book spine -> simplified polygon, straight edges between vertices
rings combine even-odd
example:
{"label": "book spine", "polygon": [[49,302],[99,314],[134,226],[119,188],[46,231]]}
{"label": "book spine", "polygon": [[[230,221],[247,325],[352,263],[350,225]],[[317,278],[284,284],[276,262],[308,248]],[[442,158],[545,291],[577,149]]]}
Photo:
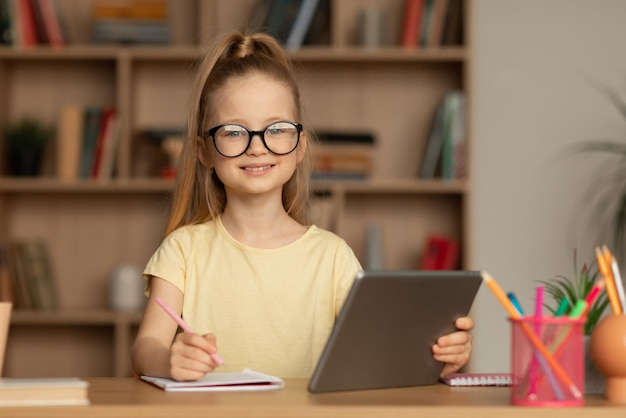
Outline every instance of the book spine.
{"label": "book spine", "polygon": [[57,125],[57,176],[61,179],[70,180],[79,178],[80,159],[82,146],[82,139],[84,122],[83,109],[80,105],[70,105],[62,108]]}
{"label": "book spine", "polygon": [[417,46],[420,31],[423,7],[424,5],[424,0],[405,0],[402,31],[401,38],[401,45],[406,48],[412,48]]}
{"label": "book spine", "polygon": [[318,6],[319,0],[303,0],[299,8],[293,25],[285,43],[286,47],[290,49],[299,49],[303,44],[306,35],[311,24],[317,8]]}
{"label": "book spine", "polygon": [[38,0],[48,41],[51,46],[62,46],[65,42],[61,28],[55,5],[53,4],[53,0]]}

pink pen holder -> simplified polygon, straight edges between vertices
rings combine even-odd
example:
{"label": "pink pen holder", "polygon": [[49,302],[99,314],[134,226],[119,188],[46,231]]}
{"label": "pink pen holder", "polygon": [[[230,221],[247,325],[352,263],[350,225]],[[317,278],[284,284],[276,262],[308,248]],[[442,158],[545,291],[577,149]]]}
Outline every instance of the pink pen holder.
{"label": "pink pen holder", "polygon": [[584,405],[584,339],[583,326],[586,319],[573,319],[565,317],[551,317],[547,316],[542,318],[526,317],[520,319],[510,318],[512,329],[511,337],[512,341],[511,369],[513,376],[513,384],[511,388],[511,402],[515,405],[541,407],[568,407]]}

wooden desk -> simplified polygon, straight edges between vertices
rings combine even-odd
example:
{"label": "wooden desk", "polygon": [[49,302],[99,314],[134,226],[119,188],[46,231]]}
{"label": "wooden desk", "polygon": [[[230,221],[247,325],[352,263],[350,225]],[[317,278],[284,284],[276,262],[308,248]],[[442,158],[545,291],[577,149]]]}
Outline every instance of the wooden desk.
{"label": "wooden desk", "polygon": [[607,417],[622,418],[626,416],[626,404],[611,404],[599,396],[587,398],[585,406],[576,408],[540,408],[514,407],[509,405],[509,388],[453,388],[441,384],[419,387],[320,394],[309,394],[306,389],[307,379],[286,380],[285,388],[279,391],[257,392],[222,392],[168,393],[135,378],[89,378],[91,406],[0,408],[0,416],[5,417],[44,417],[48,418],[83,417],[95,418],[100,417],[182,417],[186,418],[197,417],[266,417],[271,418],[294,417],[386,417],[400,418],[405,417],[457,417],[461,418],[482,417],[540,417],[586,418]]}

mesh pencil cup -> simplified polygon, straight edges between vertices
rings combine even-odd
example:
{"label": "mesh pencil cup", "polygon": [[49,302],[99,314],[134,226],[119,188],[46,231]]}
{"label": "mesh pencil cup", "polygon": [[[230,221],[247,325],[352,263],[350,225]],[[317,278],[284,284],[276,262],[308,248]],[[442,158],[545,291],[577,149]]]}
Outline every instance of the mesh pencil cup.
{"label": "mesh pencil cup", "polygon": [[585,319],[573,319],[566,317],[555,317],[549,316],[538,318],[528,316],[521,318],[510,318],[511,326],[511,369],[513,376],[513,384],[511,388],[511,401],[513,405],[544,407],[565,407],[584,405],[584,340],[583,327]]}

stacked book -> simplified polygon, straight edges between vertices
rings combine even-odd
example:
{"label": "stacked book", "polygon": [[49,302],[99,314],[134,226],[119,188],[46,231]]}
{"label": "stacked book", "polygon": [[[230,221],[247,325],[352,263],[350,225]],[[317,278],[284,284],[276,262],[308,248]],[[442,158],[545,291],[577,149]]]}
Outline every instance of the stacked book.
{"label": "stacked book", "polygon": [[93,27],[93,42],[98,43],[150,44],[164,44],[169,42],[170,36],[168,18],[167,0],[118,0],[114,2],[103,0],[96,0],[92,9]]}
{"label": "stacked book", "polygon": [[375,140],[373,135],[369,133],[347,132],[318,132],[319,143],[314,148],[314,155],[313,178],[317,180],[360,180],[368,178],[371,174],[373,166],[374,148]]}

